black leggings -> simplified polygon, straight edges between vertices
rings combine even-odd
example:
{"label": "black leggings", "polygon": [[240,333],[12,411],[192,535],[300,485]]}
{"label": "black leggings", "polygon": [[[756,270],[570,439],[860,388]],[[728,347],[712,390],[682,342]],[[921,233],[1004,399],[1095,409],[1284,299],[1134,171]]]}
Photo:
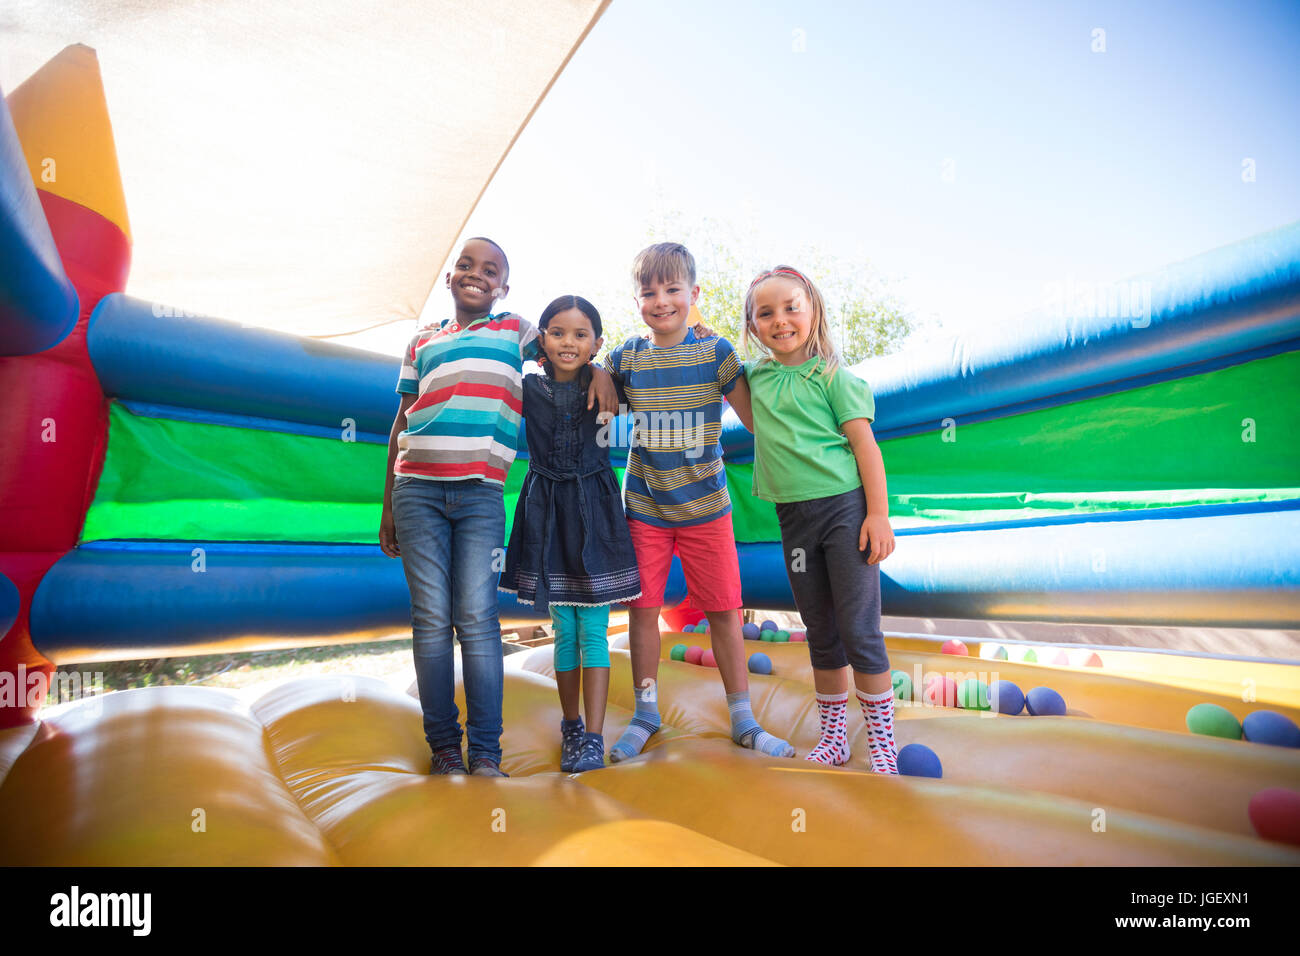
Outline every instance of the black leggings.
{"label": "black leggings", "polygon": [[880,624],[881,609],[879,564],[868,564],[869,550],[858,550],[859,533],[866,516],[865,495],[861,487],[843,494],[797,502],[779,503],[775,506],[780,525],[787,575],[798,609],[806,627],[813,668],[821,670],[837,670],[850,663],[855,672],[874,675],[890,670]]}

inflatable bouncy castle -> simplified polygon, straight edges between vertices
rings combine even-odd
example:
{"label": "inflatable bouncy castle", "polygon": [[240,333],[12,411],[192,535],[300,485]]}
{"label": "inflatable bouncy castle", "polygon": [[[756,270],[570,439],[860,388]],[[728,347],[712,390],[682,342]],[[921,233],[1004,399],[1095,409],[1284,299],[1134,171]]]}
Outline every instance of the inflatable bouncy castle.
{"label": "inflatable bouncy castle", "polygon": [[[219,318],[124,294],[134,249],[128,202],[95,51],[74,45],[15,88],[0,108],[0,379],[9,398],[0,412],[0,862],[30,864],[809,863],[1292,864],[1300,863],[1300,654],[1182,653],[1139,647],[1085,648],[891,634],[902,779],[772,759],[734,748],[716,672],[672,652],[676,644],[708,647],[678,573],[669,586],[689,603],[668,615],[660,679],[665,727],[640,758],[584,775],[559,774],[554,673],[548,646],[507,658],[504,780],[429,778],[418,701],[360,677],[296,681],[251,698],[201,687],[149,688],[81,700],[37,716],[55,664],[362,640],[409,626],[402,568],[376,546],[387,436],[396,408],[397,359]],[[884,609],[891,617],[1258,630],[1284,648],[1300,628],[1300,450],[1289,410],[1300,401],[1300,223],[1234,244],[939,348],[871,360],[854,370],[872,384],[899,548],[882,569]],[[793,611],[772,507],[750,496],[752,438],[730,414],[722,435],[747,607]],[[755,716],[805,753],[819,734],[807,652],[775,626],[750,647]],[[628,654],[614,646],[608,729],[616,734],[632,710]],[[590,3],[543,73],[551,79],[604,6]],[[514,135],[500,142],[447,232],[447,246]],[[195,260],[194,287],[209,297],[222,276]],[[522,453],[507,479],[507,516],[528,465]],[[503,595],[503,621],[536,616]],[[198,810],[215,841],[192,837]]]}

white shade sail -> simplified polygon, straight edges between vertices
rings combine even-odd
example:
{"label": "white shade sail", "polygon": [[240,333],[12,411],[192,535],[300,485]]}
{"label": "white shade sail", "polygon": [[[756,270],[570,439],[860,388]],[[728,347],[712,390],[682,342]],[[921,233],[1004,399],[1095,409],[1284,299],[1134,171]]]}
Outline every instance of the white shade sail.
{"label": "white shade sail", "polygon": [[134,243],[128,293],[195,312],[306,334],[331,335],[418,315],[439,269],[480,195],[543,96],[607,5],[608,0],[409,0],[267,3],[263,0],[89,2],[11,0],[0,14],[0,87],[8,93],[68,44],[85,43],[97,52],[114,133]]}

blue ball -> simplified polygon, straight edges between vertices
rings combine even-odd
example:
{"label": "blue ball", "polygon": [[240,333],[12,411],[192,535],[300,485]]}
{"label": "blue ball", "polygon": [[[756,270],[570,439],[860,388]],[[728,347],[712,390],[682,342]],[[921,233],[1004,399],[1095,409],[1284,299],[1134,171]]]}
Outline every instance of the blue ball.
{"label": "blue ball", "polygon": [[748,668],[751,673],[766,675],[770,675],[772,671],[772,663],[770,658],[765,654],[761,652],[756,652],[749,657],[748,664]]}
{"label": "blue ball", "polygon": [[748,622],[743,625],[742,632],[743,638],[749,640],[758,640],[760,636],[760,629],[758,625],[752,622]]}
{"label": "blue ball", "polygon": [[768,619],[763,621],[760,626],[760,630],[769,630],[775,632],[779,630],[779,626],[772,620]]}
{"label": "blue ball", "polygon": [[695,633],[695,629],[693,625],[689,624],[684,624],[681,630],[682,633]]}
{"label": "blue ball", "polygon": [[1007,680],[997,680],[990,689],[990,701],[995,702],[997,713],[1011,715],[1018,715],[1023,711],[1025,704],[1025,695],[1015,683]]}
{"label": "blue ball", "polygon": [[1242,721],[1243,735],[1247,741],[1291,748],[1300,748],[1300,727],[1284,715],[1273,711],[1262,710],[1253,712]]}
{"label": "blue ball", "polygon": [[1065,716],[1067,709],[1063,697],[1055,690],[1045,687],[1038,687],[1030,690],[1026,696],[1025,703],[1028,714],[1035,716]]}
{"label": "blue ball", "polygon": [[905,746],[898,752],[897,759],[898,768],[901,775],[941,778],[943,774],[941,762],[934,751],[922,744],[914,743]]}

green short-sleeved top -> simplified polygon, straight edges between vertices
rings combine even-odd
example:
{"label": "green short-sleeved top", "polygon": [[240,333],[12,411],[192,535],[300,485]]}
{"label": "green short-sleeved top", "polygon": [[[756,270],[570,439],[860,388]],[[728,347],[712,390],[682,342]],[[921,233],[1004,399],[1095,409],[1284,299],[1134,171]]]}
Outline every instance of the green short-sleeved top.
{"label": "green short-sleeved top", "polygon": [[847,437],[840,430],[843,423],[856,418],[874,419],[874,399],[867,384],[841,365],[832,378],[816,370],[821,360],[814,358],[798,366],[786,366],[774,360],[763,359],[746,363],[745,369],[752,400],[755,437],[755,455],[752,492],[756,497],[773,502],[803,501],[840,494],[862,486],[857,461]]}

